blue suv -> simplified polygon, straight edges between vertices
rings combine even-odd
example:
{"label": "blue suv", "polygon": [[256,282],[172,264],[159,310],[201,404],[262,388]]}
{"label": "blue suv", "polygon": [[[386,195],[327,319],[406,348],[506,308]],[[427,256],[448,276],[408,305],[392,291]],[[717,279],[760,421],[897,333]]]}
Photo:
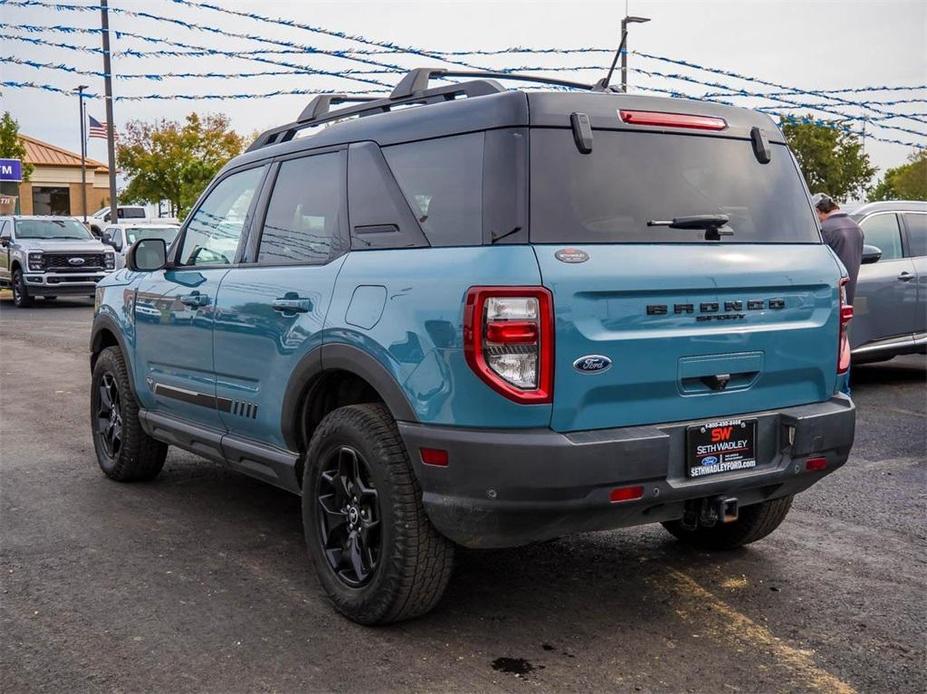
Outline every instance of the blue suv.
{"label": "blue suv", "polygon": [[409,72],[388,98],[331,109],[344,95],[317,96],[296,121],[266,132],[221,171],[201,197],[168,250],[162,239],[142,239],[129,250],[125,268],[99,283],[92,335],[91,425],[99,466],[113,480],[149,480],[157,475],[172,444],[301,496],[305,538],[322,586],[340,612],[361,623],[385,623],[421,615],[436,605],[449,580],[455,547],[510,547],[576,533],[658,522],[683,542],[718,550],[761,540],[783,521],[793,497],[845,463],[854,438],[855,406],[841,391],[850,357],[846,329],[853,312],[844,299],[845,270],[822,240],[799,169],[772,120],[753,111],[699,102],[599,92],[507,90],[483,75],[441,87],[428,84],[442,70],[420,69]]}

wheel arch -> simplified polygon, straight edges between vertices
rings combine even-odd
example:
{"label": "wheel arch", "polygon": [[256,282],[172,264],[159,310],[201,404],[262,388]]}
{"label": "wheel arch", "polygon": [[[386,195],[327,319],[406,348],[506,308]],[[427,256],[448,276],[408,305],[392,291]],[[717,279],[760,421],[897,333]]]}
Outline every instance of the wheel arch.
{"label": "wheel arch", "polygon": [[314,430],[324,415],[338,407],[369,402],[379,402],[385,405],[396,421],[418,421],[414,411],[396,380],[378,360],[359,348],[343,344],[327,344],[308,353],[299,363],[290,376],[281,407],[281,433],[289,449],[304,454]]}
{"label": "wheel arch", "polygon": [[129,384],[134,396],[136,396],[131,354],[126,345],[124,338],[115,321],[105,314],[98,314],[94,320],[91,332],[90,345],[90,368],[92,372],[100,353],[108,347],[115,346],[119,348],[125,361],[130,375]]}

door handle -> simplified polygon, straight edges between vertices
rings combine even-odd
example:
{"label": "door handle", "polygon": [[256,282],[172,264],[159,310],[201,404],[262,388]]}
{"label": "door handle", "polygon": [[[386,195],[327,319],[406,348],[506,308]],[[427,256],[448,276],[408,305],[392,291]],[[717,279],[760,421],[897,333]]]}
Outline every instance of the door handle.
{"label": "door handle", "polygon": [[195,291],[190,294],[180,296],[180,300],[184,305],[192,307],[203,307],[208,305],[209,298],[208,295],[202,294],[197,291]]}
{"label": "door handle", "polygon": [[312,309],[312,300],[288,295],[287,297],[275,299],[272,303],[273,310],[285,313],[309,313]]}
{"label": "door handle", "polygon": [[897,279],[904,282],[907,282],[914,279],[914,274],[904,271],[896,277]]}

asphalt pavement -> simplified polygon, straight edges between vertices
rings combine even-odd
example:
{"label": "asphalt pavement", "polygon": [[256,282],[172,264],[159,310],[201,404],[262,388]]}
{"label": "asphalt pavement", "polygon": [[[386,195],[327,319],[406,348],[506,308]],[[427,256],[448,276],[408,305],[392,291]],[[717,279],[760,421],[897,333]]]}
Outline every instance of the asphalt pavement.
{"label": "asphalt pavement", "polygon": [[847,466],[798,497],[783,527],[764,541],[732,553],[713,555],[684,549],[658,526],[578,536],[516,550],[462,553],[445,598],[432,614],[412,622],[381,628],[358,627],[337,615],[321,595],[304,550],[298,498],[173,448],[156,482],[120,485],[105,478],[97,467],[90,438],[88,403],[90,302],[61,300],[22,311],[0,301],[0,690],[7,691],[415,691],[927,692],[927,573],[924,560],[927,535],[927,358],[906,357],[852,371],[858,414],[856,447]]}

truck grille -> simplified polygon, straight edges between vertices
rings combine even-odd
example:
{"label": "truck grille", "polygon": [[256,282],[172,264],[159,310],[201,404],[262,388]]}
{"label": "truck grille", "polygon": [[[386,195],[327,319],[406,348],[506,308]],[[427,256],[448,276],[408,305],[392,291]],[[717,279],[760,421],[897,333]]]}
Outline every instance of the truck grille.
{"label": "truck grille", "polygon": [[[94,254],[74,253],[70,254],[66,253],[57,253],[55,254],[45,254],[44,259],[45,269],[61,272],[82,272],[94,270],[101,270],[104,266],[104,255],[101,253]],[[70,260],[80,258],[84,262],[79,264],[72,264]]]}

